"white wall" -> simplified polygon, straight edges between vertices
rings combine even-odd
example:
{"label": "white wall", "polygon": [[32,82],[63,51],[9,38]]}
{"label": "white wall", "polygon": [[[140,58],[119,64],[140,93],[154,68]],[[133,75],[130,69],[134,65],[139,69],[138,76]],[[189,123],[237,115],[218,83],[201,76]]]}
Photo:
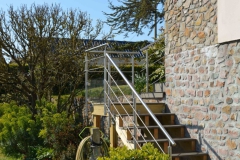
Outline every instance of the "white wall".
{"label": "white wall", "polygon": [[230,41],[240,39],[240,0],[218,0],[218,42],[221,43]]}

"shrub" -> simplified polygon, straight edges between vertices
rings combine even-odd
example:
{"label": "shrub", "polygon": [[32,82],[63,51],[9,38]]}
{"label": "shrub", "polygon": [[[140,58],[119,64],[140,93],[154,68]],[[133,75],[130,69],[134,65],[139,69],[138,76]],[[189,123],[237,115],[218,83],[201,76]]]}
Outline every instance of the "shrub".
{"label": "shrub", "polygon": [[101,157],[97,159],[99,160],[136,160],[168,160],[169,158],[170,157],[166,154],[160,153],[157,148],[154,148],[153,144],[149,143],[145,143],[147,144],[143,145],[142,149],[127,149],[127,147],[126,146],[115,148],[110,148],[109,155],[111,156],[107,157]]}
{"label": "shrub", "polygon": [[66,111],[58,113],[56,104],[49,102],[42,101],[42,103],[37,103],[37,107],[38,113],[33,118],[31,112],[27,106],[19,106],[14,103],[9,103],[0,104],[0,146],[3,154],[13,156],[17,158],[30,159],[40,159],[59,160],[57,159],[66,160],[71,160],[75,158],[76,151],[80,141],[79,133],[84,127],[79,120],[79,116],[77,113],[68,115]]}
{"label": "shrub", "polygon": [[146,78],[143,74],[137,73],[136,73],[134,77],[134,86],[137,92],[140,93],[142,92],[146,85]]}
{"label": "shrub", "polygon": [[18,106],[13,102],[8,104],[9,103],[0,104],[0,140],[2,149],[4,154],[13,156],[17,157],[26,156],[31,157],[35,157],[37,147],[43,145],[43,143],[42,139],[38,137],[38,133],[41,127],[41,124],[39,119],[37,118],[33,119],[30,111],[28,107],[24,106]]}

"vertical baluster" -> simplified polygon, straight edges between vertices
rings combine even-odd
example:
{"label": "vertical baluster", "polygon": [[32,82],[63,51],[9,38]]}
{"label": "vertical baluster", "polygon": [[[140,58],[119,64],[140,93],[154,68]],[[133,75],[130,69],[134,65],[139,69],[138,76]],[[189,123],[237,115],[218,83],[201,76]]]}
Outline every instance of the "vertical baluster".
{"label": "vertical baluster", "polygon": [[85,120],[87,126],[88,124],[88,55],[86,52],[85,59]]}

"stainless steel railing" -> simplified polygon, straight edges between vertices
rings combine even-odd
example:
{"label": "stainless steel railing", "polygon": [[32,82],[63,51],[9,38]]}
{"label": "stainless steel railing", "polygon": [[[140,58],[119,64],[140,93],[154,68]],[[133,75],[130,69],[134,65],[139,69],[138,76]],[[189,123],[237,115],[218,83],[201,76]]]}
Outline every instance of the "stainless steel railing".
{"label": "stainless steel railing", "polygon": [[159,80],[164,78],[164,75],[155,80],[150,82],[149,76],[150,77],[151,77],[156,73],[154,72],[150,73],[149,70],[149,60],[152,59],[153,56],[157,56],[157,59],[153,62],[151,62],[151,65],[162,64],[160,65],[164,66],[164,62],[165,56],[164,52],[165,46],[160,46],[163,48],[159,48],[157,49],[161,51],[161,53],[157,55],[153,54],[155,53],[150,54],[148,50],[148,49],[152,47],[163,39],[164,39],[164,35],[162,35],[159,39],[140,49],[140,51],[145,52],[145,57],[144,61],[143,68],[141,71],[141,72],[145,71],[146,86],[145,87],[146,92],[150,92],[149,91],[150,86],[153,86],[154,84],[159,82]]}
{"label": "stainless steel railing", "polygon": [[[133,125],[133,133],[132,128],[127,125],[125,127],[131,135],[134,144],[134,148],[141,148],[141,144],[138,141],[138,139],[142,139],[145,143],[147,140],[145,137],[146,133],[141,133],[141,129],[139,129],[137,121],[138,118],[140,124],[144,126],[144,130],[146,130],[155,143],[159,148],[163,152],[164,152],[162,148],[152,134],[141,118],[136,107],[136,100],[138,100],[160,129],[169,141],[169,149],[168,154],[171,154],[171,145],[175,146],[176,144],[175,142],[162,125],[154,114],[149,108],[146,103],[145,103],[137,92],[134,87],[134,55],[131,56],[132,60],[132,83],[130,83],[123,73],[114,61],[109,54],[112,51],[106,51],[107,44],[104,44],[99,47],[105,46],[104,53],[104,110],[105,114],[109,113],[109,121],[115,119],[117,115],[125,124],[131,122]],[[131,89],[132,93],[132,99],[130,100],[119,87],[111,73],[111,67],[113,67],[122,78],[125,82],[127,86]],[[128,113],[128,112],[124,105],[125,105],[116,94],[112,87],[112,83],[114,83],[122,94],[122,97],[124,97],[125,101],[132,109],[132,113]],[[125,114],[123,117],[116,104],[111,97],[114,97],[115,101],[120,105]],[[86,92],[85,90],[86,101],[87,103],[87,95],[88,97],[87,90],[87,83],[88,79],[85,79],[85,86]],[[85,65],[85,76],[88,76],[88,67],[89,66]],[[88,64],[89,61],[86,53],[85,63]],[[93,51],[96,47],[93,48],[86,51],[94,53]],[[130,117],[127,122],[124,118],[124,116]],[[117,52],[122,54],[126,54],[126,52]],[[136,54],[136,52],[132,52],[129,54]],[[113,52],[116,53],[116,51]]]}

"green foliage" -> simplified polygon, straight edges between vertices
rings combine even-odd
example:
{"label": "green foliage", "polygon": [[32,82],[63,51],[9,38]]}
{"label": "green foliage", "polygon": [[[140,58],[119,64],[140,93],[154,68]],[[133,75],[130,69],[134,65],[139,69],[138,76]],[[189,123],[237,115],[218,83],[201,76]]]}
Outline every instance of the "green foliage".
{"label": "green foliage", "polygon": [[14,103],[13,102],[8,104],[7,103],[1,104],[0,105],[1,114],[0,117],[0,134],[1,148],[2,146],[4,154],[9,154],[13,156],[18,157],[23,155],[27,155],[30,157],[34,157],[36,153],[36,147],[43,144],[43,143],[42,139],[38,137],[38,131],[40,130],[41,124],[39,119],[37,118],[33,119],[33,118],[29,109],[25,106],[18,106]]}
{"label": "green foliage", "polygon": [[156,81],[161,82],[165,82],[165,67],[162,65],[158,67],[152,74],[150,78],[150,79],[152,82]]}
{"label": "green foliage", "polygon": [[69,100],[57,105],[59,110],[72,110],[68,108],[72,102],[73,98],[76,94],[76,90],[84,83],[84,54],[85,50],[93,45],[92,41],[101,36],[108,38],[111,33],[104,32],[103,34],[104,24],[100,19],[95,24],[86,12],[82,12],[71,8],[64,11],[59,4],[54,4],[50,5],[46,4],[40,5],[34,3],[30,6],[24,5],[15,8],[12,4],[7,11],[0,10],[0,41],[1,55],[11,60],[11,63],[0,62],[0,76],[1,92],[9,96],[0,96],[0,101],[6,102],[10,102],[11,100],[20,101],[19,104],[27,104],[31,111],[33,116],[37,115],[36,102],[44,98],[50,100],[53,93],[58,95],[59,98],[62,94],[69,94]]}
{"label": "green foliage", "polygon": [[42,128],[40,131],[39,136],[44,139],[44,143],[48,148],[52,148],[55,152],[51,152],[51,150],[47,150],[45,147],[46,152],[44,154],[48,153],[49,155],[54,157],[54,159],[68,159],[70,160],[74,158],[76,152],[76,148],[79,144],[80,140],[78,136],[79,131],[82,129],[82,125],[80,123],[76,123],[75,118],[74,120],[74,115],[68,116],[66,112],[65,111],[61,113],[62,114],[56,112],[56,108],[57,107],[52,104],[47,104],[49,105],[42,109],[42,115],[41,120],[42,124]]}
{"label": "green foliage", "polygon": [[132,149],[134,150],[127,149],[127,147],[126,146],[115,148],[110,148],[109,157],[103,157],[97,159],[99,160],[136,160],[168,160],[169,158],[170,157],[166,154],[160,153],[157,148],[154,148],[153,144],[149,143],[145,143],[141,149]]}
{"label": "green foliage", "polygon": [[28,107],[24,106],[18,106],[14,103],[8,103],[0,104],[0,146],[4,154],[13,156],[18,158],[21,157],[29,158],[46,159],[59,160],[57,159],[66,160],[70,160],[74,159],[77,148],[80,141],[78,134],[84,127],[80,121],[81,114],[77,113],[67,114],[66,110],[61,113],[58,112],[56,104],[48,102],[42,100],[41,103],[37,101],[37,115],[33,117]]}
{"label": "green foliage", "polygon": [[108,13],[104,12],[104,13],[107,17],[107,19],[106,23],[112,27],[113,27],[113,29],[117,30],[117,34],[122,33],[126,33],[125,36],[128,36],[129,32],[136,33],[140,35],[144,34],[143,29],[146,28],[150,29],[149,35],[150,34],[154,27],[158,24],[163,22],[164,16],[164,10],[163,8],[164,0],[119,0],[119,3],[116,4],[118,5],[114,5],[113,2],[109,1],[109,8],[111,9],[112,13]]}
{"label": "green foliage", "polygon": [[143,74],[137,73],[136,73],[134,77],[134,86],[137,92],[140,93],[142,92],[146,85],[146,78]]}
{"label": "green foliage", "polygon": [[16,158],[8,156],[2,153],[1,148],[0,150],[0,159],[3,160],[16,160]]}
{"label": "green foliage", "polygon": [[[88,91],[88,97],[91,99],[98,99],[103,98],[104,94],[103,96],[103,87],[98,87],[90,89]],[[125,85],[120,85],[119,87],[125,95],[130,95],[131,93],[131,92],[130,88]],[[114,91],[117,96],[122,96],[121,92],[120,92],[116,86],[112,86],[113,91]],[[86,93],[84,92],[80,93],[83,95]]]}
{"label": "green foliage", "polygon": [[165,63],[164,65],[165,59],[165,45],[164,38],[161,34],[160,37],[153,46],[148,49],[149,58],[149,62],[150,66],[155,66],[156,69],[154,71],[150,71],[151,75],[150,73],[151,76],[149,77],[151,82],[164,82],[165,80]]}

